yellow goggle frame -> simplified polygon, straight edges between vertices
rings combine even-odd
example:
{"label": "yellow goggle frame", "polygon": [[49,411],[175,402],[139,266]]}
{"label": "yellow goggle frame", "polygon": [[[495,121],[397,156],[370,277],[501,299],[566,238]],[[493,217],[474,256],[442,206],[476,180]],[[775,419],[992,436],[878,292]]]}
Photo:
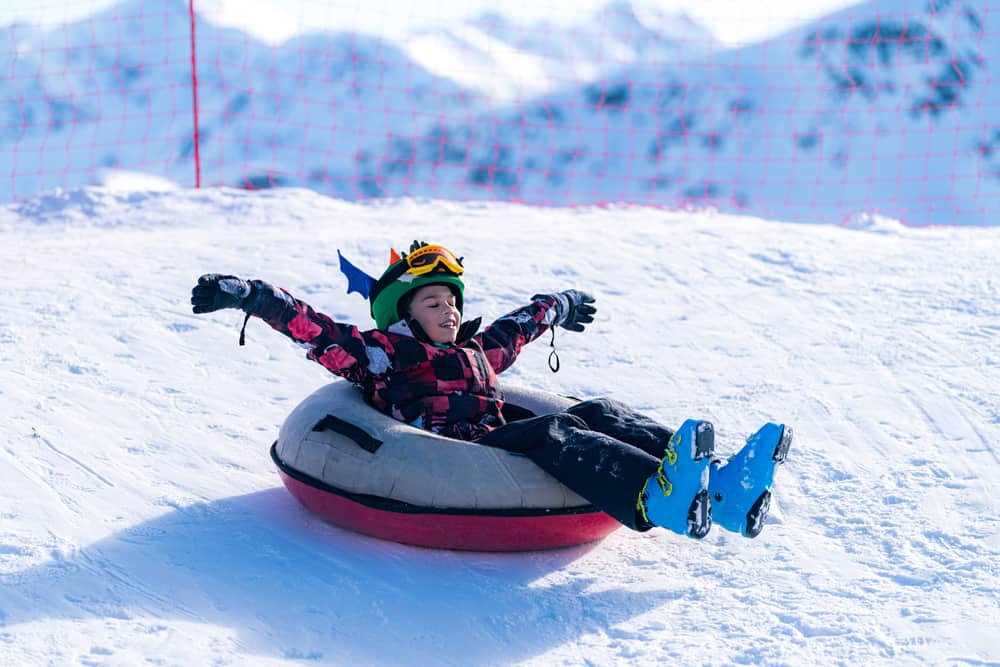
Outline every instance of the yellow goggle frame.
{"label": "yellow goggle frame", "polygon": [[456,275],[462,275],[464,271],[461,261],[453,252],[440,245],[426,245],[405,256],[405,261],[408,267],[406,272],[416,275],[426,275],[441,267]]}

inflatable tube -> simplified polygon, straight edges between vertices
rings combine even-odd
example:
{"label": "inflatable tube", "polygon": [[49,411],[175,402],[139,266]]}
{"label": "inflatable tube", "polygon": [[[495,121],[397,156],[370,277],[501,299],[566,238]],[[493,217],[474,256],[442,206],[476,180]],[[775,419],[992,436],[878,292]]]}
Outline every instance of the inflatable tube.
{"label": "inflatable tube", "polygon": [[[451,439],[406,425],[367,406],[358,390],[346,382],[336,382],[317,389],[289,414],[270,453],[287,490],[304,506],[332,524],[379,538],[426,547],[483,551],[520,551],[558,548],[601,539],[620,525],[522,456],[478,444]],[[559,411],[572,404],[572,400],[538,391],[505,387],[505,416],[516,418]]]}

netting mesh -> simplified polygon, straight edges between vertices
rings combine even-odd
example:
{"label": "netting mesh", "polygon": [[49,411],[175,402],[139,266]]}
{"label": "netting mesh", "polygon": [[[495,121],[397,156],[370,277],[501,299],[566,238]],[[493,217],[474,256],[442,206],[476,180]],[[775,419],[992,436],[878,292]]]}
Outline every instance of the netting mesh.
{"label": "netting mesh", "polygon": [[623,203],[671,207],[704,206],[780,219],[839,222],[861,212],[880,213],[913,224],[994,224],[1000,208],[1000,92],[994,82],[997,11],[987,2],[935,0],[864,3],[798,26],[764,41],[728,48],[688,17],[651,13],[619,1],[576,23],[519,22],[496,13],[387,39],[358,32],[306,32],[276,44],[202,18],[197,1],[125,3],[86,17],[44,26],[1,20],[0,201],[19,200],[50,189],[157,177],[183,186],[224,185],[251,188],[296,186],[351,200],[401,196],[499,200],[559,206]]}

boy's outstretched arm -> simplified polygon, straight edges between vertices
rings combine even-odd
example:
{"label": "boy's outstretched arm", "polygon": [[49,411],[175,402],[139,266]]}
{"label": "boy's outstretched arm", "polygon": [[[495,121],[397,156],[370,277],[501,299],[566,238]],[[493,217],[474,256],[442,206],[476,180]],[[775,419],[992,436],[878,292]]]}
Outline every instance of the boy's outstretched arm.
{"label": "boy's outstretched arm", "polygon": [[200,277],[192,292],[191,301],[194,313],[206,313],[225,308],[238,308],[263,320],[273,328],[308,348],[307,357],[319,363],[330,371],[352,382],[361,383],[374,369],[369,368],[368,344],[359,329],[353,325],[337,323],[324,314],[315,312],[309,305],[293,297],[285,291],[259,280],[247,281],[231,275],[207,274]]}
{"label": "boy's outstretched arm", "polygon": [[552,294],[537,294],[532,297],[532,303],[505,315],[493,323],[477,337],[495,372],[500,373],[514,362],[524,344],[533,341],[554,326],[561,326],[571,331],[582,332],[587,324],[593,321],[596,309],[592,304],[596,301],[590,294],[577,290],[568,290]]}

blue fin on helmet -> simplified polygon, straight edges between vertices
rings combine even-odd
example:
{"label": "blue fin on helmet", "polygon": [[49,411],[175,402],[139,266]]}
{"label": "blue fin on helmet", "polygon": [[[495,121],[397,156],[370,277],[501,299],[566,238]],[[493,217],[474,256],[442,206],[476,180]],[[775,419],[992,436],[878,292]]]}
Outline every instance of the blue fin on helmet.
{"label": "blue fin on helmet", "polygon": [[368,299],[372,288],[376,284],[376,279],[366,273],[345,259],[338,248],[339,267],[342,272],[347,277],[348,283],[347,293],[356,292],[360,294],[364,299]]}

